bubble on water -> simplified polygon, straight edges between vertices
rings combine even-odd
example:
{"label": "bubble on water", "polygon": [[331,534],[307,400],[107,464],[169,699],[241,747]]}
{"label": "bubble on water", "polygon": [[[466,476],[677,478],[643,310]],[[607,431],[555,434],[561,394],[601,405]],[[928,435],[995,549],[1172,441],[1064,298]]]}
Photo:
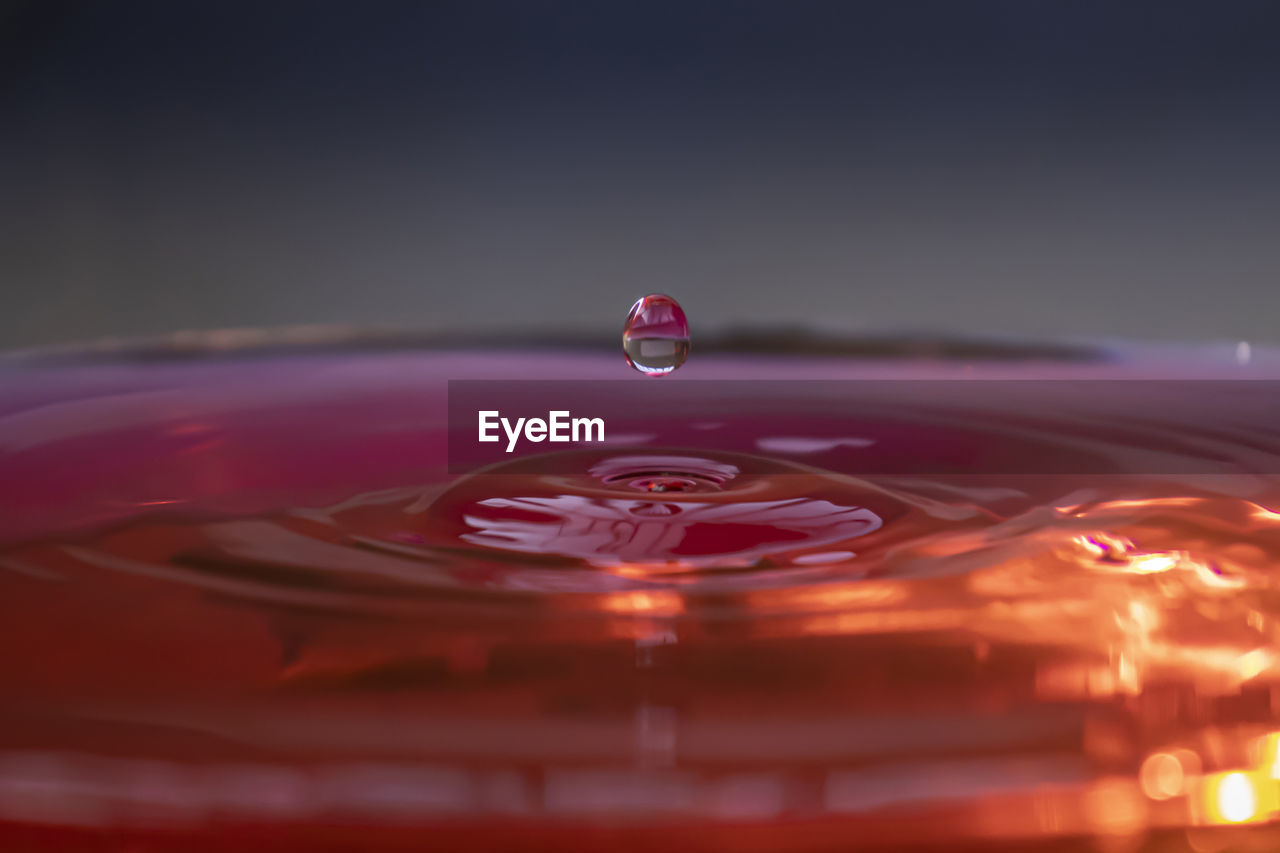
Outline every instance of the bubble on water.
{"label": "bubble on water", "polygon": [[645,375],[658,376],[669,374],[681,366],[686,359],[690,346],[688,321],[682,308],[672,297],[661,294],[651,294],[638,300],[632,307],[628,315],[623,334],[623,349],[628,364]]}

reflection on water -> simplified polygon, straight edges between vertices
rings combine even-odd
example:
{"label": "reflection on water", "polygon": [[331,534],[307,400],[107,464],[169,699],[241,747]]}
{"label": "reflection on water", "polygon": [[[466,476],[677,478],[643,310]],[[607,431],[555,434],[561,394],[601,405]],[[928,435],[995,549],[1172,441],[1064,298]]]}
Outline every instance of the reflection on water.
{"label": "reflection on water", "polygon": [[[5,469],[39,475],[5,487],[9,519],[0,560],[0,835],[70,845],[103,830],[162,849],[185,849],[195,835],[225,846],[269,826],[276,842],[307,849],[309,828],[359,827],[361,846],[431,840],[442,849],[540,843],[547,847],[847,849],[852,839],[875,846],[1063,842],[1175,849],[1267,848],[1280,815],[1280,643],[1274,562],[1280,554],[1280,494],[1272,476],[1243,472],[1130,475],[850,475],[848,457],[881,447],[848,422],[733,442],[722,408],[682,409],[663,417],[703,438],[671,444],[658,417],[643,446],[528,456],[461,477],[444,473],[440,398],[405,394],[421,376],[361,369],[393,357],[348,355],[338,362],[257,366],[252,393],[228,390],[250,364],[167,378],[164,389],[86,388],[104,377],[67,374],[68,401],[35,403],[0,420]],[[1224,465],[1236,458],[1221,438],[1161,423],[1162,453],[1212,448]],[[1267,424],[1237,424],[1240,459],[1280,450]],[[1080,423],[1066,410],[1035,433],[1042,446],[1081,441]],[[981,411],[969,413],[971,437],[1007,447],[1005,413],[983,434]]]}

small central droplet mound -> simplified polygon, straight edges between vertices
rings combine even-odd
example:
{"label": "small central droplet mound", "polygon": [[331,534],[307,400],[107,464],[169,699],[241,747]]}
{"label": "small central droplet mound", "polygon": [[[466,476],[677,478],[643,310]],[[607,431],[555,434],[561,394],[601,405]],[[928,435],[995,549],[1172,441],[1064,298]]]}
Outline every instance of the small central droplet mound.
{"label": "small central droplet mound", "polygon": [[732,464],[716,462],[696,457],[657,455],[614,456],[591,466],[590,473],[610,488],[648,492],[719,492],[726,483],[737,475],[739,469]]}
{"label": "small central droplet mound", "polygon": [[657,492],[682,492],[694,490],[698,487],[698,483],[693,479],[670,475],[660,474],[660,475],[633,480],[629,483],[631,487],[642,491]]}
{"label": "small central droplet mound", "polygon": [[624,328],[623,349],[628,364],[645,375],[659,376],[671,373],[684,363],[690,347],[688,322],[683,309],[672,297],[661,294],[651,294],[640,299],[632,306]]}

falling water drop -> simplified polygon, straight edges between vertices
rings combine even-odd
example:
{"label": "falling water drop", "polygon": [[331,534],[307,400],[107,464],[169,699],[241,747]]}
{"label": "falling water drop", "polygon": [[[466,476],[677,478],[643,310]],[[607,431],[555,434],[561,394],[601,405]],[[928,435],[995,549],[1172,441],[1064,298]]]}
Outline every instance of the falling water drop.
{"label": "falling water drop", "polygon": [[1244,366],[1250,364],[1252,357],[1252,349],[1250,343],[1246,341],[1239,341],[1236,347],[1235,356],[1237,364]]}
{"label": "falling water drop", "polygon": [[661,294],[651,294],[640,299],[631,307],[624,329],[623,348],[628,364],[641,373],[651,376],[668,375],[682,365],[686,358],[690,347],[688,322],[681,306],[672,297]]}

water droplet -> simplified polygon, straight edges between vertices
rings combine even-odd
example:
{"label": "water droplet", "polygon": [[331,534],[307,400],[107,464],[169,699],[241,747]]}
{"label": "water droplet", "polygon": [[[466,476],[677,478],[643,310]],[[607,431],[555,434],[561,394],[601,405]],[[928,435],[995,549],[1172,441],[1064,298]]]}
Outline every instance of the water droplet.
{"label": "water droplet", "polygon": [[623,347],[627,362],[636,370],[649,376],[661,376],[672,372],[684,363],[690,347],[688,322],[681,306],[672,297],[661,294],[651,294],[640,299],[631,308],[624,328]]}
{"label": "water droplet", "polygon": [[1244,366],[1250,364],[1252,357],[1252,349],[1250,343],[1246,341],[1239,341],[1236,347],[1235,357],[1237,364]]}

